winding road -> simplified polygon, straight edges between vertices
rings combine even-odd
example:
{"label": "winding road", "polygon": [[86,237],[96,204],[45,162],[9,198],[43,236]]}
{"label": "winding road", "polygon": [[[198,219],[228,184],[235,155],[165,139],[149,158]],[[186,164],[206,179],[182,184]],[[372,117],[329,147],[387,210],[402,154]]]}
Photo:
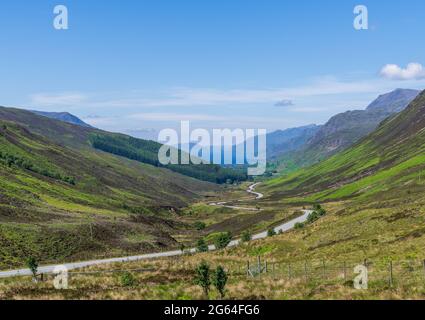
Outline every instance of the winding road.
{"label": "winding road", "polygon": [[[230,205],[226,204],[229,202],[218,202],[216,203],[211,203],[208,205],[213,206],[218,206],[232,209],[250,211],[261,211],[261,209],[257,208],[250,208],[238,206]],[[259,193],[254,191],[255,189],[260,183],[256,183],[254,184],[249,186],[247,190],[246,191],[247,193],[252,194],[256,196],[255,200],[258,200],[263,198],[265,196],[261,193]],[[240,200],[238,201],[242,201],[244,200]]]}
{"label": "winding road", "polygon": [[265,196],[261,193],[259,193],[254,191],[255,189],[260,183],[256,183],[250,186],[249,187],[247,191],[247,192],[256,196],[256,200],[262,199]]}
{"label": "winding road", "polygon": [[[38,273],[45,274],[54,273],[55,268],[59,266],[65,266],[69,271],[86,267],[91,266],[113,263],[119,263],[144,260],[158,258],[171,257],[183,255],[182,250],[177,250],[175,251],[161,252],[127,257],[98,260],[93,260],[84,262],[68,263],[61,265],[52,265],[40,267],[38,269]],[[313,210],[303,210],[304,214],[297,218],[274,228],[276,233],[289,231],[294,228],[295,224],[305,222]],[[29,276],[33,273],[28,269],[19,269],[17,270],[4,271],[0,272],[0,278],[5,278],[19,276]],[[236,206],[227,206],[225,201],[220,203],[212,203],[209,205],[227,207],[237,209],[256,211],[261,210],[259,209],[238,207]],[[263,198],[263,194],[254,191],[255,187],[260,184],[258,183],[252,185],[248,188],[247,192],[256,196],[256,200]],[[263,239],[268,236],[267,231],[254,235],[251,239],[256,240]],[[237,246],[241,243],[241,239],[230,241],[229,247]],[[196,252],[196,247],[189,250],[192,254]],[[208,247],[212,251],[216,249],[214,245]]]}

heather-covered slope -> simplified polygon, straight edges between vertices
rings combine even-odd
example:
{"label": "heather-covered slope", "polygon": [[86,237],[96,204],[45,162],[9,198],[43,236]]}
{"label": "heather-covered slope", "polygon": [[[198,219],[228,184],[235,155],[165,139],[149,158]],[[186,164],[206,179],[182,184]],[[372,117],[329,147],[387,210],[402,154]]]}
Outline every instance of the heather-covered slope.
{"label": "heather-covered slope", "polygon": [[35,255],[41,262],[80,259],[104,254],[111,255],[154,250],[163,247],[176,246],[176,240],[171,236],[184,226],[174,215],[179,209],[200,198],[206,192],[219,190],[217,185],[198,180],[161,168],[117,156],[94,149],[90,143],[89,136],[94,132],[107,135],[108,133],[47,118],[22,110],[0,108],[0,268],[22,265],[28,255]]}
{"label": "heather-covered slope", "polygon": [[[0,120],[6,120],[15,122],[20,124],[27,128],[31,131],[49,139],[53,142],[73,149],[78,151],[87,150],[91,152],[96,149],[122,157],[159,167],[161,166],[158,161],[158,151],[162,145],[158,143],[135,138],[122,134],[108,132],[89,127],[67,123],[62,120],[52,119],[45,116],[40,116],[28,111],[17,109],[0,107]],[[171,165],[166,168],[178,173],[201,180],[217,183],[222,183],[248,180],[246,170],[235,168],[225,168],[215,165]]]}

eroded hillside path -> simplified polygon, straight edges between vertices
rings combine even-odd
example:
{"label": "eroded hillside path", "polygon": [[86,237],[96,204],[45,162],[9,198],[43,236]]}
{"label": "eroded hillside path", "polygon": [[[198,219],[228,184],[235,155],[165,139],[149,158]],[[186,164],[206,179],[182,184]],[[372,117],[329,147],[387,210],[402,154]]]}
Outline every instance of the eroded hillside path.
{"label": "eroded hillside path", "polygon": [[[180,249],[175,251],[160,252],[135,256],[97,260],[92,260],[83,262],[67,263],[60,265],[50,265],[41,267],[37,270],[39,274],[49,274],[54,273],[55,268],[59,266],[65,266],[69,271],[86,267],[106,264],[145,260],[159,258],[179,256],[184,254]],[[280,225],[274,228],[276,233],[291,231],[297,223],[302,223],[306,221],[308,217],[312,212],[312,210],[303,210],[303,215],[295,219]],[[28,269],[19,269],[0,272],[0,278],[5,278],[19,276],[29,276],[33,273]],[[264,195],[255,191],[255,188],[260,184],[258,183],[252,185],[248,188],[247,192],[256,196],[255,200],[263,199]],[[222,202],[220,203],[213,203],[209,205],[220,206],[243,210],[259,211],[261,209],[248,208],[233,206],[226,206],[227,202]],[[268,236],[268,232],[265,231],[261,233],[253,235],[252,239],[255,240],[263,239]],[[241,239],[230,241],[229,247],[233,247],[237,246],[241,243]],[[216,250],[215,246],[211,245],[209,248],[210,251]],[[196,248],[188,250],[192,253],[196,253]]]}

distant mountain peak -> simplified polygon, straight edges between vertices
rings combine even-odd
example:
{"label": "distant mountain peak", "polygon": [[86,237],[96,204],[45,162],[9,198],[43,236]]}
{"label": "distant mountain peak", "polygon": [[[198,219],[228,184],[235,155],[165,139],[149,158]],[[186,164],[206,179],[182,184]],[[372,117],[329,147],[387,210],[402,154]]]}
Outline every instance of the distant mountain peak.
{"label": "distant mountain peak", "polygon": [[68,112],[43,112],[41,111],[29,110],[33,113],[42,116],[61,121],[72,124],[77,125],[84,127],[90,128],[93,126],[91,126],[80,119],[76,116]]}
{"label": "distant mountain peak", "polygon": [[391,113],[397,113],[403,110],[406,106],[406,102],[410,103],[412,101],[417,97],[420,92],[419,90],[408,89],[404,89],[398,88],[391,92],[381,95],[368,106],[366,110],[369,111],[373,111],[377,110],[384,111]]}

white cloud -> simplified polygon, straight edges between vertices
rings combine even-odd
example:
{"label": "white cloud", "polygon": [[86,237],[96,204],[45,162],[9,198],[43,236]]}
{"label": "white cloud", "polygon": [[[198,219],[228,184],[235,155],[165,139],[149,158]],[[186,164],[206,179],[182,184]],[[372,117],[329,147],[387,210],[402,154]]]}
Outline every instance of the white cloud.
{"label": "white cloud", "polygon": [[272,123],[276,128],[291,126],[297,123],[296,119],[286,117],[284,118],[275,118],[252,116],[242,116],[234,117],[206,114],[165,113],[151,112],[153,113],[139,113],[117,116],[96,117],[96,118],[91,117],[83,118],[83,121],[95,127],[110,131],[119,131],[140,130],[140,128],[148,128],[162,129],[166,127],[174,128],[179,126],[181,121],[190,121],[194,127],[211,128],[268,128]]}
{"label": "white cloud", "polygon": [[288,106],[293,105],[292,101],[296,98],[314,97],[353,93],[380,92],[375,81],[344,82],[331,78],[323,78],[309,85],[297,87],[258,89],[224,89],[202,88],[173,88],[158,92],[120,92],[104,94],[100,93],[57,93],[53,94],[39,93],[31,96],[30,105],[36,107],[55,108],[59,106],[65,106],[72,110],[76,108],[95,109],[140,108],[210,106],[216,107],[240,104],[276,104],[276,101],[283,102]]}
{"label": "white cloud", "polygon": [[[188,120],[199,126],[238,128],[242,126],[246,128],[259,128],[279,129],[313,123],[323,123],[333,115],[351,109],[363,108],[379,95],[395,89],[398,85],[388,78],[375,78],[363,80],[344,81],[331,77],[323,77],[313,81],[306,85],[276,88],[244,89],[186,88],[177,87],[154,91],[135,91],[63,93],[41,93],[32,95],[30,101],[26,103],[28,109],[37,109],[45,111],[68,111],[86,118],[86,122],[96,127],[111,131],[119,131],[151,127],[156,129],[171,126],[183,120]],[[411,79],[404,82],[404,88],[421,89],[425,88],[425,77],[421,80]],[[285,108],[273,108],[277,101],[289,105]],[[95,117],[89,117],[88,114],[99,115]],[[293,101],[298,102],[294,106]]]}
{"label": "white cloud", "polygon": [[168,113],[138,113],[136,114],[129,115],[125,117],[132,120],[153,121],[158,121],[162,122],[177,121],[177,122],[182,121],[224,121],[229,118],[224,117],[205,114],[190,114]]}
{"label": "white cloud", "polygon": [[277,107],[281,107],[294,106],[294,104],[292,100],[282,100],[278,101],[275,105]]}
{"label": "white cloud", "polygon": [[416,80],[425,79],[425,71],[423,66],[419,63],[409,63],[405,69],[395,64],[388,64],[384,66],[381,70],[380,74],[385,78],[393,80]]}

